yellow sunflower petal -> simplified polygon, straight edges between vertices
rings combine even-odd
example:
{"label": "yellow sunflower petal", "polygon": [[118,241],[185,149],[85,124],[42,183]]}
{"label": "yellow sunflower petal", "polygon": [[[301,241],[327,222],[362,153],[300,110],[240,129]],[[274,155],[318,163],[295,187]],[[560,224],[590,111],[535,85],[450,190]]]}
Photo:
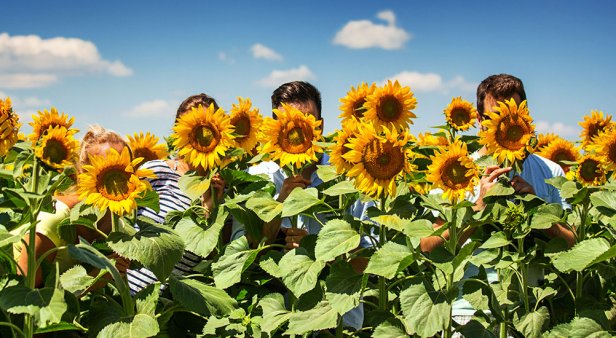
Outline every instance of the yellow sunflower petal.
{"label": "yellow sunflower petal", "polygon": [[474,126],[477,119],[477,111],[472,103],[468,101],[464,100],[460,97],[456,97],[452,99],[450,104],[446,107],[444,111],[447,123],[452,128],[459,131],[464,131],[469,129]]}
{"label": "yellow sunflower petal", "polygon": [[10,98],[7,97],[6,100],[0,99],[0,156],[5,155],[13,146],[18,141],[19,137],[19,129],[21,125],[19,122],[18,116],[13,112]]}
{"label": "yellow sunflower petal", "polygon": [[408,125],[413,123],[411,119],[417,116],[411,111],[416,108],[417,101],[409,86],[401,86],[398,81],[393,82],[389,81],[382,87],[376,88],[372,94],[367,96],[366,102],[363,106],[367,109],[363,116],[366,121],[372,122],[377,130],[384,126],[389,128],[393,125],[394,129],[408,129]]}
{"label": "yellow sunflower petal", "polygon": [[59,169],[73,165],[74,161],[77,155],[78,143],[74,138],[72,133],[62,126],[57,126],[55,127],[50,127],[43,135],[34,150],[37,157],[43,162],[52,168]]}
{"label": "yellow sunflower petal", "polygon": [[35,145],[43,134],[45,132],[51,127],[56,127],[58,126],[63,127],[73,134],[75,134],[78,130],[70,128],[74,122],[74,118],[64,113],[60,114],[56,108],[52,107],[50,112],[46,108],[43,112],[39,111],[35,116],[33,113],[32,117],[33,121],[29,123],[33,129],[32,134],[29,135],[29,138],[33,145]]}
{"label": "yellow sunflower petal", "polygon": [[428,172],[426,178],[435,188],[439,188],[443,190],[443,196],[455,203],[464,199],[467,192],[473,192],[474,188],[479,183],[479,172],[477,167],[468,154],[466,144],[457,139],[453,143],[440,149],[431,158],[432,162],[428,167]]}
{"label": "yellow sunflower petal", "polygon": [[234,142],[235,147],[242,148],[246,154],[250,154],[254,149],[258,142],[258,134],[264,119],[257,108],[252,108],[252,103],[250,99],[244,99],[238,96],[238,104],[233,104],[230,115],[230,122],[232,126],[234,126],[236,135]]}
{"label": "yellow sunflower petal", "polygon": [[144,135],[142,131],[138,133],[134,133],[135,136],[127,135],[129,142],[129,146],[135,158],[143,158],[140,162],[142,164],[149,161],[163,159],[167,158],[169,154],[167,149],[167,145],[163,143],[158,144],[159,138],[148,132]]}

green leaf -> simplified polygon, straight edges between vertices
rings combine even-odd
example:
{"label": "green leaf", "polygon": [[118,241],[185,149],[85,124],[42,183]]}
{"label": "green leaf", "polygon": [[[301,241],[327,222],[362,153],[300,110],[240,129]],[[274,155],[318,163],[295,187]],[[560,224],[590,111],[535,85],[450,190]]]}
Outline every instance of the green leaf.
{"label": "green leaf", "polygon": [[541,336],[541,333],[549,321],[549,313],[547,307],[543,306],[536,311],[527,313],[517,320],[514,320],[514,327],[524,335],[524,337],[537,338]]}
{"label": "green leaf", "polygon": [[593,264],[596,259],[610,249],[609,242],[603,238],[592,238],[577,243],[574,247],[567,251],[556,254],[552,258],[552,262],[557,269],[562,272],[577,271],[581,271]]}
{"label": "green leaf", "polygon": [[226,248],[223,256],[216,262],[212,264],[212,270],[215,283],[217,288],[225,289],[239,282],[242,274],[252,263],[261,249],[250,249],[248,241],[244,235],[229,244]]}
{"label": "green leaf", "polygon": [[281,259],[278,265],[281,273],[283,282],[288,289],[297,297],[313,289],[317,283],[318,277],[321,271],[325,266],[325,262],[319,260],[313,261],[309,256],[306,250],[300,247],[300,248],[292,250],[285,254]]}
{"label": "green leaf", "polygon": [[565,199],[572,204],[576,204],[580,202],[585,198],[589,191],[585,188],[580,189],[577,183],[572,181],[566,181],[562,186],[560,193],[561,197]]}
{"label": "green leaf", "polygon": [[18,285],[6,288],[0,292],[0,308],[10,313],[17,314],[28,314],[34,317],[37,326],[43,328],[49,325],[59,323],[63,315],[67,309],[67,305],[64,299],[64,291],[59,288],[53,288],[49,287],[40,289],[30,289],[24,286]]}
{"label": "green leaf", "polygon": [[227,211],[223,211],[223,213],[219,207],[216,217],[217,216],[213,223],[206,226],[199,224],[189,217],[184,217],[176,224],[175,229],[185,244],[188,251],[205,258],[212,252],[218,243],[219,237],[228,213]]}
{"label": "green leaf", "polygon": [[388,242],[372,255],[369,261],[366,269],[363,273],[377,275],[390,279],[394,277],[397,272],[409,265],[413,261],[409,261],[413,258],[412,251],[407,246],[401,245],[394,242]]}
{"label": "green leaf", "polygon": [[334,219],[327,222],[319,232],[315,250],[315,255],[316,259],[327,262],[332,260],[341,255],[349,252],[359,246],[361,238],[358,232],[346,221],[339,219]]}
{"label": "green leaf", "polygon": [[297,215],[310,208],[316,205],[322,203],[318,197],[318,192],[316,188],[306,188],[308,189],[295,188],[288,196],[283,203],[282,213],[281,217],[287,217]]}
{"label": "green leaf", "polygon": [[143,314],[137,314],[130,323],[118,322],[111,324],[103,328],[98,334],[97,338],[115,338],[119,337],[134,338],[145,338],[155,336],[159,331],[159,327],[156,319],[151,316]]}
{"label": "green leaf", "polygon": [[185,193],[191,200],[195,200],[199,198],[209,189],[210,185],[210,178],[200,176],[194,172],[190,172],[181,176],[178,182],[178,185],[181,191]]}
{"label": "green leaf", "polygon": [[558,292],[554,289],[550,287],[541,288],[539,287],[534,287],[533,286],[532,291],[535,297],[535,302],[538,303],[545,298],[556,295]]}
{"label": "green leaf", "polygon": [[270,335],[286,322],[288,321],[292,314],[292,313],[285,308],[283,295],[277,293],[272,294],[268,294],[259,301],[259,305],[263,311],[263,319],[261,323],[261,329]]}
{"label": "green leaf", "polygon": [[424,219],[417,219],[405,224],[404,225],[403,233],[412,238],[424,238],[432,235],[434,231],[433,224],[430,220]]}
{"label": "green leaf", "polygon": [[484,198],[490,197],[503,196],[509,196],[514,195],[515,191],[513,187],[504,185],[502,182],[498,182],[488,190],[485,195]]}
{"label": "green leaf", "polygon": [[178,278],[172,275],[170,278],[170,290],[173,296],[173,299],[181,304],[187,309],[205,316],[214,315],[216,316],[227,315],[237,307],[237,302],[224,291],[214,287],[205,284],[197,280],[191,279],[184,279]]}
{"label": "green leaf", "polygon": [[151,225],[142,228],[133,236],[121,233],[117,233],[110,237],[107,243],[109,247],[121,256],[137,261],[154,273],[158,280],[165,281],[173,269],[174,265],[179,261],[183,253],[184,249],[183,241],[176,232],[168,228]]}
{"label": "green leaf", "polygon": [[263,270],[272,276],[278,278],[282,278],[282,273],[280,268],[278,264],[283,255],[281,252],[275,251],[267,251],[260,260],[259,265]]}
{"label": "green leaf", "polygon": [[423,284],[419,284],[411,286],[400,293],[400,303],[407,327],[410,328],[410,334],[417,334],[424,337],[433,336],[438,332],[445,329],[449,320],[451,310],[451,306],[443,293],[435,291],[428,291]]}
{"label": "green leaf", "polygon": [[385,214],[379,216],[371,217],[371,220],[379,224],[385,225],[387,228],[401,232],[403,232],[406,226],[406,224],[410,223],[410,220],[406,220],[399,217],[395,215],[389,215]]}
{"label": "green leaf", "polygon": [[482,249],[489,249],[502,247],[507,245],[511,243],[511,241],[507,239],[507,235],[504,232],[500,231],[492,234],[489,239],[484,242],[480,247]]}
{"label": "green leaf", "polygon": [[289,322],[288,329],[285,333],[285,335],[302,334],[309,332],[318,331],[336,327],[338,314],[327,301],[321,301],[314,308],[307,311],[296,312],[291,315]]}
{"label": "green leaf", "polygon": [[71,323],[61,321],[61,322],[55,324],[51,324],[47,326],[44,328],[36,328],[34,334],[35,332],[35,335],[46,333],[58,332],[65,331],[83,331],[83,327],[75,325]]}
{"label": "green leaf", "polygon": [[231,323],[230,322],[229,318],[219,318],[212,316],[208,319],[208,320],[206,324],[203,328],[202,334],[207,336],[208,335],[216,335],[216,330],[223,327],[227,326]]}
{"label": "green leaf", "polygon": [[80,265],[75,265],[63,273],[60,277],[60,282],[64,289],[72,293],[80,292],[85,290],[92,285],[95,280],[95,278],[89,275],[84,267]]}
{"label": "green leaf", "polygon": [[553,204],[548,204],[540,205],[537,209],[536,213],[532,216],[531,223],[531,228],[536,229],[548,229],[555,223],[560,222],[563,210],[560,204]]}
{"label": "green leaf", "polygon": [[360,301],[360,293],[368,280],[362,274],[358,274],[349,263],[342,261],[337,261],[330,267],[330,272],[326,280],[326,298],[334,309],[341,315],[342,315],[359,305]]}
{"label": "green leaf", "polygon": [[480,167],[484,167],[498,165],[498,163],[495,158],[491,155],[485,155],[474,161],[476,165]]}
{"label": "green leaf", "polygon": [[604,338],[613,337],[610,333],[606,331],[595,321],[589,318],[585,318],[575,317],[570,323],[566,323],[555,326],[551,331],[544,335],[547,338],[558,338],[562,337],[577,338],[585,338],[589,337],[596,338]]}
{"label": "green leaf", "polygon": [[323,194],[331,196],[336,196],[353,193],[357,192],[357,190],[354,185],[352,181],[347,181],[345,180],[334,185],[323,191]]}
{"label": "green leaf", "polygon": [[405,332],[401,325],[397,325],[391,320],[387,320],[382,323],[376,327],[371,337],[376,338],[404,338],[409,337]]}
{"label": "green leaf", "polygon": [[157,213],[160,211],[159,195],[156,191],[152,190],[147,190],[144,195],[140,198],[136,199],[137,205],[140,207],[150,208],[151,209]]}
{"label": "green leaf", "polygon": [[590,200],[593,205],[601,210],[605,214],[609,215],[613,215],[616,211],[616,194],[612,191],[598,191],[590,194]]}
{"label": "green leaf", "polygon": [[247,208],[255,212],[259,218],[266,222],[270,222],[282,212],[283,208],[283,204],[273,199],[270,195],[265,192],[261,192],[259,193],[255,193],[253,197],[249,199],[246,203],[246,208]]}
{"label": "green leaf", "polygon": [[135,296],[135,303],[138,314],[142,314],[151,316],[155,317],[156,307],[159,299],[160,289],[160,282],[156,282],[149,285],[145,288],[139,291]]}
{"label": "green leaf", "polygon": [[27,227],[23,227],[19,233],[15,234],[7,231],[3,229],[0,229],[0,248],[1,248],[10,244],[18,243],[23,237],[27,229]]}
{"label": "green leaf", "polygon": [[328,182],[338,177],[339,176],[336,171],[335,167],[331,165],[317,165],[317,170],[316,172],[318,177],[324,182]]}

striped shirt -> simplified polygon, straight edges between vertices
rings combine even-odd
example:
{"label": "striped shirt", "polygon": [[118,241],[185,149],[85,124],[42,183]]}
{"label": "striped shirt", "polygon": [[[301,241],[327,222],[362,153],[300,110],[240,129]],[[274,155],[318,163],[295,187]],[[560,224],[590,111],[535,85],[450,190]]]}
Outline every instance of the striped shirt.
{"label": "striped shirt", "polygon": [[[137,213],[138,215],[147,217],[160,224],[164,224],[166,215],[172,211],[182,211],[188,209],[191,204],[191,199],[180,190],[178,183],[180,176],[174,169],[170,168],[166,161],[162,160],[153,160],[145,163],[142,167],[153,171],[156,176],[154,179],[148,179],[152,187],[159,195],[159,202],[160,210],[158,213],[151,209],[139,207]],[[158,280],[153,273],[143,267],[135,270],[129,269],[127,272],[127,277],[130,290],[133,295],[150,284],[154,283]],[[201,261],[200,257],[185,250],[183,255],[179,262],[174,266],[172,273],[176,275],[187,275],[193,273],[192,269]]]}

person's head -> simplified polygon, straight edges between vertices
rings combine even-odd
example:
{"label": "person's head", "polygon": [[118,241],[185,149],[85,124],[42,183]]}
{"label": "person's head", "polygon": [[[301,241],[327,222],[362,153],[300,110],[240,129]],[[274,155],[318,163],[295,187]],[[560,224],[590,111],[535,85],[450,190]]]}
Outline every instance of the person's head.
{"label": "person's head", "polygon": [[477,109],[480,119],[483,119],[487,111],[492,111],[492,108],[497,105],[497,101],[504,101],[513,98],[516,102],[518,104],[526,99],[526,95],[522,81],[517,77],[507,74],[490,75],[480,83],[477,89]]}
{"label": "person's head", "polygon": [[321,114],[321,97],[320,93],[316,87],[309,83],[301,81],[294,81],[279,86],[273,93],[271,97],[272,107],[274,109],[278,109],[282,107],[282,103],[286,103],[296,108],[305,113],[314,115],[317,120],[322,119]]}
{"label": "person's head", "polygon": [[191,111],[193,107],[196,108],[200,105],[207,109],[212,103],[217,110],[219,107],[215,99],[204,93],[194,95],[190,96],[183,101],[178,108],[176,113],[176,117],[175,122],[184,114]]}
{"label": "person's head", "polygon": [[130,153],[130,149],[127,143],[122,136],[115,132],[104,128],[98,125],[91,125],[81,141],[81,142],[78,160],[76,167],[78,174],[83,171],[82,166],[91,164],[89,156],[93,155],[100,156],[106,155],[108,150],[112,148],[120,152],[122,151],[124,147],[128,148]]}

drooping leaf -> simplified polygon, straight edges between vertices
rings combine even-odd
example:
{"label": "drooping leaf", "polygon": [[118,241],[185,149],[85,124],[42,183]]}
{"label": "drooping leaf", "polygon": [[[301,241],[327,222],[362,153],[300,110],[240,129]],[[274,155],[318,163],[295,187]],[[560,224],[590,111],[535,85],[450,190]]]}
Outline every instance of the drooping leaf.
{"label": "drooping leaf", "polygon": [[92,285],[95,279],[94,277],[89,275],[84,267],[80,265],[75,265],[63,273],[60,277],[60,281],[64,289],[68,291],[73,293],[80,292],[86,289]]}
{"label": "drooping leaf", "polygon": [[514,188],[510,186],[507,186],[500,182],[498,182],[498,183],[491,187],[486,193],[484,197],[485,198],[492,197],[505,196],[509,196],[514,194],[515,192]]}
{"label": "drooping leaf", "polygon": [[283,282],[288,289],[297,297],[298,297],[314,288],[317,282],[318,277],[321,271],[325,266],[325,262],[317,259],[316,261],[311,259],[305,249],[301,248],[301,247],[290,251],[283,256],[278,264]]}
{"label": "drooping leaf", "polygon": [[597,322],[589,318],[584,318],[576,317],[571,322],[558,325],[552,328],[548,333],[544,335],[547,338],[558,338],[562,337],[577,338],[607,338],[612,336],[609,332],[604,330]]}
{"label": "drooping leaf", "polygon": [[261,249],[250,249],[248,241],[246,237],[242,236],[229,244],[226,248],[223,256],[216,262],[212,264],[212,270],[216,286],[221,289],[225,289],[239,282],[242,274],[252,263]]}
{"label": "drooping leaf", "polygon": [[609,242],[603,238],[592,238],[577,243],[574,247],[567,251],[556,254],[552,257],[552,262],[557,269],[562,272],[577,271],[581,271],[591,265],[597,258],[610,249]]}
{"label": "drooping leaf", "polygon": [[488,240],[487,240],[479,247],[482,249],[489,249],[502,247],[507,245],[511,243],[511,242],[507,237],[505,233],[501,231],[495,233],[493,233]]}
{"label": "drooping leaf", "polygon": [[116,233],[108,242],[109,247],[121,256],[140,262],[145,267],[154,273],[158,280],[165,281],[173,269],[174,265],[180,260],[184,249],[184,243],[178,234],[170,228],[151,225],[140,229],[133,237],[126,234]]}
{"label": "drooping leaf", "polygon": [[346,221],[339,219],[335,219],[327,222],[319,232],[315,250],[315,257],[319,260],[326,261],[324,262],[330,261],[341,255],[349,252],[359,246],[361,238],[358,232]]}
{"label": "drooping leaf", "polygon": [[34,317],[37,326],[43,328],[49,325],[59,323],[63,315],[67,309],[67,305],[64,299],[64,291],[59,288],[48,287],[40,289],[30,289],[21,285],[17,285],[6,288],[0,292],[0,308],[10,313],[17,314],[28,314]]}
{"label": "drooping leaf", "polygon": [[316,172],[318,177],[324,182],[328,182],[338,177],[339,176],[336,172],[336,170],[334,166],[328,165],[317,165],[317,170]]}
{"label": "drooping leaf", "polygon": [[387,320],[377,326],[372,335],[373,338],[404,338],[409,337],[405,332],[401,324],[402,323],[395,323],[394,320]]}
{"label": "drooping leaf", "polygon": [[275,251],[269,251],[264,255],[260,259],[259,265],[263,270],[272,276],[278,278],[282,278],[282,273],[278,264],[283,255],[282,253]]}
{"label": "drooping leaf", "polygon": [[536,338],[541,337],[542,332],[549,322],[549,313],[547,307],[543,306],[536,311],[527,313],[514,322],[514,327],[524,335],[524,337]]}
{"label": "drooping leaf", "polygon": [[113,323],[103,328],[99,333],[97,337],[100,338],[115,338],[119,337],[134,338],[146,338],[155,336],[159,331],[158,323],[154,317],[143,314],[137,314],[130,323],[120,322]]}
{"label": "drooping leaf", "polygon": [[552,225],[560,220],[563,212],[561,205],[552,203],[553,204],[545,204],[538,207],[536,213],[532,216],[531,223],[531,228],[536,229],[549,229]]}
{"label": "drooping leaf", "polygon": [[178,182],[178,185],[181,191],[185,193],[191,200],[195,200],[199,198],[209,189],[210,185],[210,179],[206,177],[200,176],[194,172],[191,172],[181,176]]}
{"label": "drooping leaf", "polygon": [[385,278],[390,279],[394,277],[397,272],[409,265],[412,261],[412,251],[406,246],[398,244],[394,242],[388,242],[373,254],[368,263],[365,273],[368,274],[372,274],[385,277]]}
{"label": "drooping leaf", "polygon": [[245,207],[255,212],[259,218],[266,222],[270,222],[282,212],[283,208],[283,204],[275,200],[268,194],[264,192],[259,193],[255,193],[254,196],[247,200]]}
{"label": "drooping leaf", "polygon": [[149,208],[158,213],[160,210],[159,195],[156,191],[152,190],[149,190],[145,192],[145,194],[140,198],[136,199],[137,205],[140,207]]}
{"label": "drooping leaf", "polygon": [[297,215],[310,208],[322,202],[320,200],[318,197],[318,192],[316,188],[299,189],[295,188],[288,196],[283,203],[282,213],[281,216],[286,217]]}
{"label": "drooping leaf", "polygon": [[206,257],[213,251],[217,244],[219,239],[220,233],[224,225],[228,212],[219,209],[215,219],[211,224],[203,225],[196,222],[191,217],[184,217],[176,224],[175,229],[185,244],[187,250],[196,254],[202,257]]}
{"label": "drooping leaf", "polygon": [[400,303],[407,327],[411,330],[410,334],[417,334],[424,337],[433,336],[438,332],[446,328],[449,318],[451,306],[443,293],[436,291],[428,291],[423,284],[417,284],[411,286],[400,293]]}
{"label": "drooping leaf", "polygon": [[286,322],[288,321],[292,314],[292,313],[285,308],[283,295],[276,293],[267,295],[258,302],[263,311],[263,319],[261,323],[261,329],[270,335]]}
{"label": "drooping leaf", "polygon": [[206,284],[197,280],[191,279],[176,278],[175,276],[170,276],[170,290],[175,300],[189,310],[205,316],[214,315],[227,315],[237,307],[237,302],[224,291]]}
{"label": "drooping leaf", "polygon": [[430,236],[434,231],[433,225],[431,221],[426,219],[418,219],[405,224],[403,231],[406,235],[412,238],[424,238]]}
{"label": "drooping leaf", "polygon": [[367,281],[362,274],[357,273],[350,264],[344,261],[337,261],[331,266],[329,274],[326,279],[326,298],[334,309],[341,315],[342,315],[360,304],[360,294]]}
{"label": "drooping leaf", "polygon": [[352,181],[345,181],[347,180],[340,182],[328,188],[323,191],[323,194],[331,196],[336,196],[353,193],[357,192],[357,190],[354,185]]}
{"label": "drooping leaf", "polygon": [[150,284],[146,287],[138,292],[135,296],[135,303],[138,314],[143,314],[155,317],[156,306],[158,302],[159,298],[160,282],[155,282],[157,283]]}
{"label": "drooping leaf", "polygon": [[318,303],[315,307],[307,311],[294,312],[290,317],[288,330],[284,333],[288,335],[297,334],[303,334],[309,332],[318,331],[333,328],[337,325],[337,319],[338,313],[332,307],[330,303],[326,301],[323,301]]}

